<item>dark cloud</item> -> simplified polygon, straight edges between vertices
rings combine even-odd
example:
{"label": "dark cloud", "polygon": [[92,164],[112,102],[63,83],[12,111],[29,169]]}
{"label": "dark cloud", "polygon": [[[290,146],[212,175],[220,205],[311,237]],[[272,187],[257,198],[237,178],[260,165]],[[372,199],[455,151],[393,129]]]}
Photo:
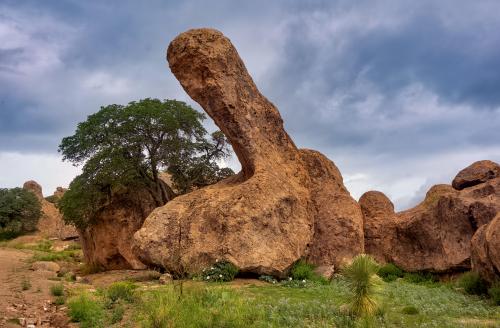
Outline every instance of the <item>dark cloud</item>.
{"label": "dark cloud", "polygon": [[496,71],[500,64],[500,22],[496,17],[500,7],[496,1],[325,1],[150,1],[146,3],[134,1],[29,1],[4,0],[0,6],[0,152],[55,153],[60,139],[73,131],[77,123],[106,104],[122,103],[146,97],[175,98],[193,103],[168,71],[165,55],[166,44],[177,34],[189,28],[208,26],[220,29],[232,39],[263,93],[279,107],[288,130],[299,146],[318,149],[337,161],[355,195],[371,188],[383,189],[402,206],[414,203],[428,185],[449,180],[456,171],[474,160],[485,158],[500,160],[500,74]]}

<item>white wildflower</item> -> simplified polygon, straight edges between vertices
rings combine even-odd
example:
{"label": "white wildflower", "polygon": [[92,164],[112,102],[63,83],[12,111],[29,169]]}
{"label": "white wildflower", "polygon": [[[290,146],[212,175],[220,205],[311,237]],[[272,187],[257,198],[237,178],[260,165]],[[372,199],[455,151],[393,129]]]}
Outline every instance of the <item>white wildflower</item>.
{"label": "white wildflower", "polygon": [[304,283],[307,281],[305,279],[301,281]]}
{"label": "white wildflower", "polygon": [[290,282],[292,279],[292,277],[287,278],[289,279]]}
{"label": "white wildflower", "polygon": [[222,278],[223,277],[222,274],[219,274],[219,277]]}
{"label": "white wildflower", "polygon": [[209,280],[210,278],[210,276],[207,276],[206,279]]}

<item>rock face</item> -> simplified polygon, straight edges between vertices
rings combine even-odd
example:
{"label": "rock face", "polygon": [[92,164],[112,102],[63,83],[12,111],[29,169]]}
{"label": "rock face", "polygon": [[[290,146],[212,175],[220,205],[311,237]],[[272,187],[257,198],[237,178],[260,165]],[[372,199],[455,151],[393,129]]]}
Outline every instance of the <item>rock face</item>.
{"label": "rock face", "polygon": [[86,263],[92,266],[108,270],[121,269],[144,269],[147,267],[132,253],[131,246],[132,236],[142,225],[146,217],[156,206],[153,198],[146,192],[142,190],[134,190],[133,192],[129,191],[123,191],[113,195],[111,201],[105,206],[93,217],[91,225],[84,229],[79,229],[80,238]]}
{"label": "rock face", "polygon": [[471,255],[472,269],[480,274],[482,278],[492,283],[500,279],[500,213],[490,223],[480,227],[475,234],[471,242]]}
{"label": "rock face", "polygon": [[[425,270],[439,272],[470,269],[471,265],[471,240],[477,229],[490,223],[500,210],[500,178],[483,178],[491,174],[482,174],[486,171],[477,168],[486,162],[491,168],[498,164],[488,161],[482,161],[475,163],[460,172],[454,180],[455,188],[449,185],[436,185],[429,190],[423,202],[411,209],[398,213],[394,213],[393,206],[389,199],[382,193],[373,191],[366,193],[361,197],[359,202],[364,215],[365,247],[366,252],[373,255],[379,262],[392,262],[409,271],[416,271]],[[463,181],[477,181],[465,187]],[[481,172],[475,176],[470,172]]]}
{"label": "rock face", "polygon": [[468,167],[459,172],[452,182],[453,188],[459,190],[480,184],[492,179],[500,177],[500,165],[494,162],[487,160],[479,161],[474,163]]}
{"label": "rock face", "polygon": [[[282,276],[294,262],[303,256],[321,265],[339,264],[341,260],[350,258],[363,250],[362,214],[356,203],[344,188],[340,174],[334,164],[315,151],[298,150],[284,129],[282,119],[277,109],[258,90],[231,42],[219,32],[211,29],[199,29],[185,32],[172,41],[168,49],[167,58],[172,71],[188,94],[202,106],[228,138],[242,166],[240,173],[218,183],[176,198],[165,205],[153,211],[135,235],[135,253],[146,263],[164,268],[171,272],[195,272],[219,259],[226,259],[238,266],[241,271]],[[331,181],[315,176],[316,170],[329,174]]]}
{"label": "rock face", "polygon": [[[41,204],[42,212],[43,213],[37,225],[37,229],[44,237],[51,238],[58,238],[63,240],[77,238],[78,234],[74,226],[66,225],[61,214],[54,204],[48,201],[43,197],[42,188],[37,182],[31,180],[24,183],[23,189],[33,192]],[[56,195],[57,191],[53,194]]]}

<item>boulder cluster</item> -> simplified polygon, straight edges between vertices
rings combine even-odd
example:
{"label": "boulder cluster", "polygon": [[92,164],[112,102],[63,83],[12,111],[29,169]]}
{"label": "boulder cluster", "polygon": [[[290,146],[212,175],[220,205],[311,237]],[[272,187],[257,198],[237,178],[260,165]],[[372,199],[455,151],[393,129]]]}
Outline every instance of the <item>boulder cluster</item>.
{"label": "boulder cluster", "polygon": [[227,260],[236,265],[241,272],[285,276],[292,265],[300,259],[305,259],[331,275],[332,269],[348,262],[356,255],[364,252],[372,255],[381,263],[391,262],[408,271],[452,272],[473,269],[490,281],[500,278],[500,165],[490,161],[477,162],[459,172],[450,185],[433,185],[422,202],[412,209],[396,213],[392,202],[380,191],[368,191],[356,202],[345,188],[341,174],[333,162],[317,151],[297,148],[283,127],[283,121],[277,108],[260,93],[233,45],[222,33],[212,29],[194,29],[181,34],[168,46],[167,59],[171,70],[187,93],[206,111],[228,138],[242,166],[241,172],[218,183],[178,197],[158,208],[146,193],[136,190],[119,195],[99,212],[93,225],[79,231],[87,262],[109,269],[156,267],[174,274],[195,273],[219,260]]}
{"label": "boulder cluster", "polygon": [[391,262],[409,271],[421,271],[444,272],[467,270],[471,268],[481,273],[485,279],[492,280],[498,275],[500,267],[500,223],[500,165],[490,161],[479,161],[459,172],[450,185],[435,185],[428,191],[424,200],[414,208],[395,214],[393,204],[383,193],[376,191],[368,191],[358,200],[364,215],[365,252],[371,254],[382,263]]}

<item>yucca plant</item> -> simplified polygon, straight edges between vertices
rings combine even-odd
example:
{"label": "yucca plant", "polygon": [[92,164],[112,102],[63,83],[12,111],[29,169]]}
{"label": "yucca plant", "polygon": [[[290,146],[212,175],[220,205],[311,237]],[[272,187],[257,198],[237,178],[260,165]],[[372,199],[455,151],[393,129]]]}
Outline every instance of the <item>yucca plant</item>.
{"label": "yucca plant", "polygon": [[353,259],[352,263],[347,266],[343,269],[342,273],[350,289],[351,293],[348,300],[349,311],[353,314],[359,316],[373,316],[377,310],[378,306],[376,297],[377,291],[380,285],[381,281],[377,274],[379,266],[371,256],[364,254],[360,254]]}

